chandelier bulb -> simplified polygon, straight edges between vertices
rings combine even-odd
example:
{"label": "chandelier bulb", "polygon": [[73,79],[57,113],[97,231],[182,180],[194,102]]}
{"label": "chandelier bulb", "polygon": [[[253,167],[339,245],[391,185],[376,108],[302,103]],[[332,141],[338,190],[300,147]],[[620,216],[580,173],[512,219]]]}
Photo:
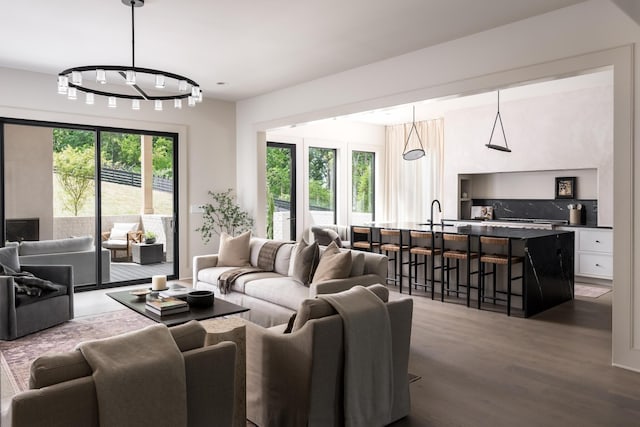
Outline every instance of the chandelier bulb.
{"label": "chandelier bulb", "polygon": [[182,107],[182,99],[181,99],[177,98],[179,99],[174,99],[174,108],[179,109],[183,108]]}
{"label": "chandelier bulb", "polygon": [[94,105],[95,99],[94,94],[92,93],[86,93],[85,100],[86,104],[89,105]]}
{"label": "chandelier bulb", "polygon": [[77,98],[77,89],[74,87],[69,87],[67,92],[67,96],[69,100],[76,100]]}
{"label": "chandelier bulb", "polygon": [[105,84],[107,83],[106,78],[106,73],[104,69],[97,69],[96,72],[96,81],[101,84]]}
{"label": "chandelier bulb", "polygon": [[131,70],[127,70],[126,73],[126,84],[131,85],[135,85],[136,83],[136,75],[135,71]]}
{"label": "chandelier bulb", "polygon": [[163,75],[158,74],[158,75],[155,76],[155,87],[159,89],[163,89],[165,86],[165,79]]}
{"label": "chandelier bulb", "polygon": [[196,103],[196,98],[192,97],[194,96],[189,96],[188,99],[188,106],[191,107],[195,107]]}
{"label": "chandelier bulb", "polygon": [[136,99],[133,99],[132,102],[132,107],[131,105],[132,110],[140,110],[140,100]]}
{"label": "chandelier bulb", "polygon": [[116,97],[111,96],[109,97],[108,98],[108,107],[111,108],[116,108],[117,106],[117,104]]}
{"label": "chandelier bulb", "polygon": [[157,111],[162,111],[163,109],[163,105],[161,100],[155,100],[155,108],[153,108]]}
{"label": "chandelier bulb", "polygon": [[74,85],[82,85],[82,73],[79,71],[73,71],[72,73],[71,80]]}
{"label": "chandelier bulb", "polygon": [[187,81],[185,80],[180,80],[179,83],[178,87],[179,91],[184,92],[188,91],[187,90]]}

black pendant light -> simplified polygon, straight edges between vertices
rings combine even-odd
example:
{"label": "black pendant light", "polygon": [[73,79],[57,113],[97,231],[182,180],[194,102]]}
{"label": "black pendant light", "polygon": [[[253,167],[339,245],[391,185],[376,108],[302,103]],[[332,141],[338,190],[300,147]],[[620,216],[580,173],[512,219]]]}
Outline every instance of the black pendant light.
{"label": "black pendant light", "polygon": [[[415,105],[413,108],[413,120],[411,128],[405,144],[402,157],[403,156],[404,160],[416,160],[426,155],[425,153],[422,142],[417,129],[415,121]],[[410,143],[412,135],[413,133],[417,139],[417,143]]]}
{"label": "black pendant light", "polygon": [[[500,95],[498,90],[497,95],[498,99],[497,110],[496,118],[495,118],[490,138],[489,143],[484,145],[488,148],[500,151],[507,152],[511,152],[511,150],[508,146],[506,136],[503,125],[502,119],[500,113]],[[499,119],[505,145],[504,146],[500,145],[493,144],[492,141],[496,126]]]}

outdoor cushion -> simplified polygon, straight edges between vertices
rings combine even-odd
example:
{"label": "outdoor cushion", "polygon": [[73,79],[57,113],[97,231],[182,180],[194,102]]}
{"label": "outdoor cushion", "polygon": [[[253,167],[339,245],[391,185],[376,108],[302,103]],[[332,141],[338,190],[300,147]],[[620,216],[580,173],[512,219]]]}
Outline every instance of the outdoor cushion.
{"label": "outdoor cushion", "polygon": [[109,235],[109,240],[123,240],[128,241],[128,232],[133,232],[138,230],[138,223],[114,223],[112,227],[111,231]]}

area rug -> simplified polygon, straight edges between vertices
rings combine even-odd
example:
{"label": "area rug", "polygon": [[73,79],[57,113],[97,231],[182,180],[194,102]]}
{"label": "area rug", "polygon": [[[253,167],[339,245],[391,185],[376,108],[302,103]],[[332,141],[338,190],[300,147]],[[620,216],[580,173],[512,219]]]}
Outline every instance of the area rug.
{"label": "area rug", "polygon": [[578,284],[574,284],[574,292],[575,296],[579,296],[593,298],[597,298],[611,291],[611,288],[597,286],[593,286]]}
{"label": "area rug", "polygon": [[139,329],[155,323],[151,320],[131,310],[124,309],[95,315],[80,317],[54,327],[27,336],[13,341],[0,341],[0,364],[10,384],[15,392],[28,389],[29,371],[32,361],[45,353],[70,351],[74,349],[78,343],[89,340],[104,338]]}

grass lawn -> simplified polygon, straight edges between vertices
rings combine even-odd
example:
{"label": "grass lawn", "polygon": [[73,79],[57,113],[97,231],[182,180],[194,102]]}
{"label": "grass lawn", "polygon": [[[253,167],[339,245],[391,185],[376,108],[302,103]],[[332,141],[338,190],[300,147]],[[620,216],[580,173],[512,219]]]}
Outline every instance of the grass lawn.
{"label": "grass lawn", "polygon": [[[142,212],[142,189],[137,187],[112,183],[103,182],[101,190],[102,192],[102,216],[116,215],[139,214]],[[153,190],[153,198],[154,214],[169,215],[173,215],[173,193],[170,193]],[[54,217],[59,217],[74,216],[73,212],[64,207],[60,196],[62,189],[55,174],[53,178],[54,202]],[[94,216],[95,212],[95,197],[92,190],[90,195],[87,199],[78,213],[78,216]]]}

